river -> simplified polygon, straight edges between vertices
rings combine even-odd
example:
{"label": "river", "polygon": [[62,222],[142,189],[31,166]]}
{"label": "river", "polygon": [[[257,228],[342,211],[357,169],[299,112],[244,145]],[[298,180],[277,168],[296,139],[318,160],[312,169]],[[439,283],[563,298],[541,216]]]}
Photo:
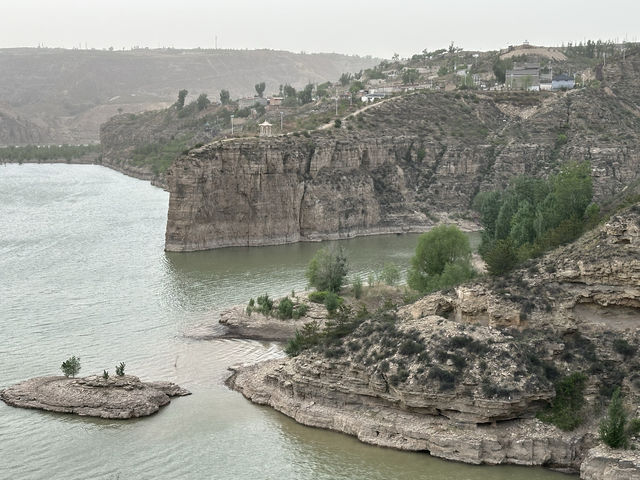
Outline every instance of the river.
{"label": "river", "polygon": [[[283,355],[279,344],[203,337],[223,332],[216,319],[220,310],[266,292],[273,296],[305,288],[304,268],[320,244],[297,244],[277,247],[233,248],[197,253],[168,254],[163,251],[168,193],[103,167],[88,165],[0,165],[0,389],[34,376],[59,374],[60,363],[73,354],[81,358],[81,375],[98,374],[124,360],[127,372],[148,380],[170,380],[190,389],[194,395],[177,399],[155,416],[131,421],[101,420],[8,407],[0,401],[0,479],[282,479],[377,479],[542,480],[568,477],[538,468],[471,466],[439,460],[424,454],[402,452],[365,445],[346,435],[304,427],[268,408],[253,405],[223,385],[229,365]],[[354,272],[365,274],[389,260],[406,266],[415,246],[417,235],[358,238],[342,242]]]}

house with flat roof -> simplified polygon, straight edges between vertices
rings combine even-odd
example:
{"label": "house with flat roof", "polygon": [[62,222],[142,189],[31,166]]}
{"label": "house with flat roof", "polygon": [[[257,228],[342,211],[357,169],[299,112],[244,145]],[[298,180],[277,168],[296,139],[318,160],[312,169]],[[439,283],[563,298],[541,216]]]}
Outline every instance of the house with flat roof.
{"label": "house with flat roof", "polygon": [[554,75],[552,82],[552,90],[571,89],[575,87],[575,81],[573,77],[569,75],[565,74]]}

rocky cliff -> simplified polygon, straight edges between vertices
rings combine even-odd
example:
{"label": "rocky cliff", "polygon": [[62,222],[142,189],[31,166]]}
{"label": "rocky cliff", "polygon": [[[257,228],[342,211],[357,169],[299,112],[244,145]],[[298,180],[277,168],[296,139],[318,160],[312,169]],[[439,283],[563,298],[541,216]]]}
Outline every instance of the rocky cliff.
{"label": "rocky cliff", "polygon": [[420,231],[443,219],[470,217],[470,203],[477,192],[502,186],[518,174],[547,175],[565,161],[591,161],[596,199],[605,199],[639,177],[640,167],[640,111],[629,88],[614,89],[618,86],[639,81],[634,72],[640,60],[634,56],[607,71],[611,86],[556,93],[489,92],[483,93],[417,93],[387,100],[379,105],[344,120],[340,128],[272,138],[237,139],[209,144],[177,159],[166,175],[171,194],[165,249],[172,251],[188,251],[236,245],[262,245],[393,232]]}
{"label": "rocky cliff", "polygon": [[[640,366],[637,359],[640,335],[640,204],[613,216],[607,223],[571,245],[559,249],[500,280],[488,280],[429,295],[398,310],[361,316],[346,323],[352,333],[327,340],[295,357],[235,368],[228,383],[254,402],[269,405],[304,424],[346,432],[368,443],[430,453],[435,456],[472,463],[539,465],[583,473],[583,478],[600,479],[636,478],[640,471],[634,455],[593,448],[598,444],[597,425],[613,388],[621,385],[629,411],[640,414]],[[574,431],[564,431],[535,417],[555,399],[554,383],[563,375],[584,374],[584,407],[572,414],[581,419]]]}

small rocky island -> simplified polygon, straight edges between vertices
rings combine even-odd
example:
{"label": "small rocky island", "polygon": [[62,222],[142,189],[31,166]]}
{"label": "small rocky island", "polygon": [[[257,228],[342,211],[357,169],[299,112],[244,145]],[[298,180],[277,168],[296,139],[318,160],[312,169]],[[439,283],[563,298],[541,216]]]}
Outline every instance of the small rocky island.
{"label": "small rocky island", "polygon": [[70,378],[63,376],[49,376],[30,379],[0,391],[0,398],[10,406],[45,410],[62,413],[72,413],[83,416],[90,416],[111,419],[127,419],[147,416],[156,413],[161,407],[170,403],[170,397],[190,395],[190,392],[171,382],[143,382],[137,376],[126,375],[107,378],[100,376],[89,376],[82,378]]}

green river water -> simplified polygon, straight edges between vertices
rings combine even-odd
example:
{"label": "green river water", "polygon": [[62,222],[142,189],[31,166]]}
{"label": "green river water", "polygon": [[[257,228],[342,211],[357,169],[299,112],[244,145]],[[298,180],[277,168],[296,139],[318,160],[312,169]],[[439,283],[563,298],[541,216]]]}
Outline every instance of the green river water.
{"label": "green river water", "polygon": [[[0,402],[0,479],[330,479],[537,480],[569,477],[537,468],[471,466],[435,459],[426,454],[402,452],[365,445],[346,435],[304,427],[271,409],[255,406],[223,385],[229,365],[283,355],[279,344],[242,340],[202,338],[224,332],[217,322],[220,310],[266,292],[273,296],[305,288],[304,268],[320,244],[300,244],[272,247],[223,249],[209,252],[170,254],[163,252],[168,193],[103,167],[74,165],[0,165],[0,389],[33,376],[59,374],[60,363],[72,354],[82,358],[82,375],[99,373],[124,360],[128,372],[144,379],[174,381],[194,392],[192,396],[176,399],[156,416],[130,421],[112,421],[12,408]],[[364,274],[390,260],[406,266],[415,246],[417,235],[366,237],[342,242],[353,270]]]}

